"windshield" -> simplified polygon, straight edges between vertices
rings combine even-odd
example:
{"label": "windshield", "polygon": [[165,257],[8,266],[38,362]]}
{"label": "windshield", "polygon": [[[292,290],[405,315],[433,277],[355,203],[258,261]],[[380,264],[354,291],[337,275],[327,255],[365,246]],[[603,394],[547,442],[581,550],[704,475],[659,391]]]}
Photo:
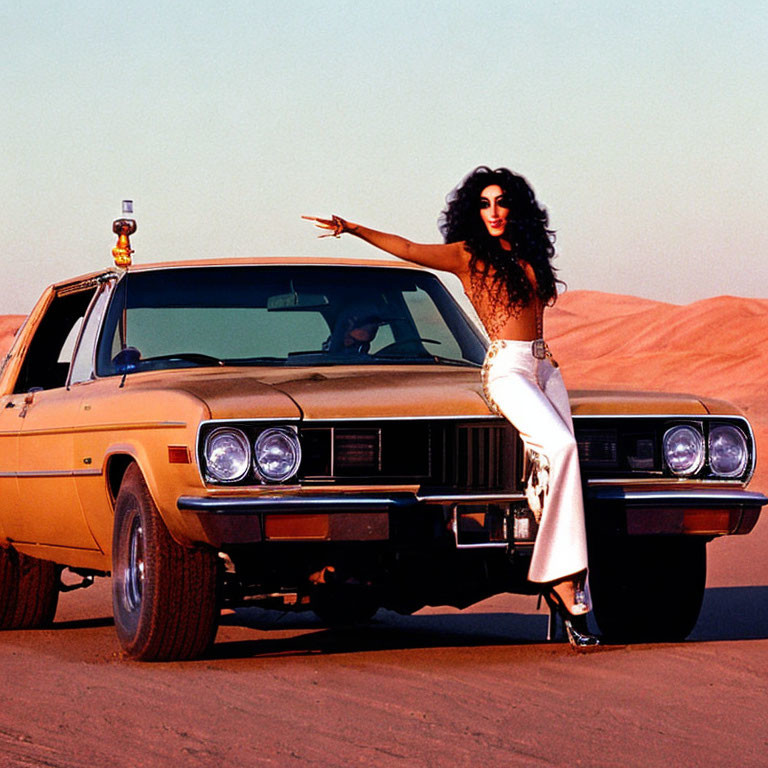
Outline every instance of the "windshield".
{"label": "windshield", "polygon": [[235,365],[301,366],[336,365],[436,364],[481,365],[485,350],[480,333],[469,322],[442,283],[431,273],[396,268],[296,266],[206,266],[128,273],[116,287],[102,333],[97,358],[97,374],[113,375],[165,368]]}

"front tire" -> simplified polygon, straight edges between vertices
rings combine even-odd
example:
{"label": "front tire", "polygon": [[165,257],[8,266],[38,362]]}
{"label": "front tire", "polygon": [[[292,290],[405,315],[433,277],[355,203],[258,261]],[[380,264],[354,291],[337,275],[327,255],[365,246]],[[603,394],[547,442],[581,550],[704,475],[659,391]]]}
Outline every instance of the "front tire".
{"label": "front tire", "polygon": [[590,586],[597,623],[608,641],[626,643],[682,641],[690,634],[698,620],[706,584],[706,541],[692,537],[637,537],[601,539],[590,553]]}
{"label": "front tire", "polygon": [[58,603],[60,579],[60,567],[53,563],[20,553],[11,547],[0,549],[0,629],[28,629],[45,627],[52,623]]}
{"label": "front tire", "polygon": [[113,546],[112,590],[115,624],[120,644],[127,655],[138,660],[179,660],[196,658],[203,654],[213,642],[218,625],[217,576],[217,556],[211,549],[183,547],[173,539],[159,514],[137,465],[132,464],[125,473],[116,501]]}

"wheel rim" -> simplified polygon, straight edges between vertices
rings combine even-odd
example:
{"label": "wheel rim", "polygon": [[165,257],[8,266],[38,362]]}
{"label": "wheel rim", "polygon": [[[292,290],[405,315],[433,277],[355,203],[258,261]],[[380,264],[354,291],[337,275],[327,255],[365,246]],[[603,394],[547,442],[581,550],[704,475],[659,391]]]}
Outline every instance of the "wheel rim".
{"label": "wheel rim", "polygon": [[132,522],[128,545],[128,562],[125,573],[125,591],[126,603],[130,610],[136,611],[140,608],[142,599],[145,570],[145,552],[143,526],[140,519],[137,515]]}

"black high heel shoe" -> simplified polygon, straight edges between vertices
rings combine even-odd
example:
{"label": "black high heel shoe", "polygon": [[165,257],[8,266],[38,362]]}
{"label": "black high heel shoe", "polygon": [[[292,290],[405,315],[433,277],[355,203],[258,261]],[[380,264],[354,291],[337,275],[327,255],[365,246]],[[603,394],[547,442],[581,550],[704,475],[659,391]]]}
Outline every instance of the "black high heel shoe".
{"label": "black high heel shoe", "polygon": [[572,648],[579,651],[593,650],[601,644],[599,638],[588,630],[587,623],[588,606],[582,590],[577,590],[575,607],[580,610],[575,614],[568,610],[561,597],[554,589],[541,593],[550,609],[547,634],[547,641],[553,641],[556,635],[558,615],[562,621],[565,634]]}

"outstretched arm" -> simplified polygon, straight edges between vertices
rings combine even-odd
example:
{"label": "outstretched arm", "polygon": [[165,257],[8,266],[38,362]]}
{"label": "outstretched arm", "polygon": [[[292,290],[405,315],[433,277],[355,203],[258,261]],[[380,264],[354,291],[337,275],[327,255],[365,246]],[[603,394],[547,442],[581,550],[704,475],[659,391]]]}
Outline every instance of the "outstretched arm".
{"label": "outstretched arm", "polygon": [[417,244],[397,235],[382,232],[346,221],[337,216],[327,219],[303,215],[302,218],[314,222],[316,226],[325,231],[320,237],[334,236],[338,237],[344,233],[351,234],[399,258],[427,267],[458,273],[464,271],[468,262],[468,255],[462,243],[436,244]]}

